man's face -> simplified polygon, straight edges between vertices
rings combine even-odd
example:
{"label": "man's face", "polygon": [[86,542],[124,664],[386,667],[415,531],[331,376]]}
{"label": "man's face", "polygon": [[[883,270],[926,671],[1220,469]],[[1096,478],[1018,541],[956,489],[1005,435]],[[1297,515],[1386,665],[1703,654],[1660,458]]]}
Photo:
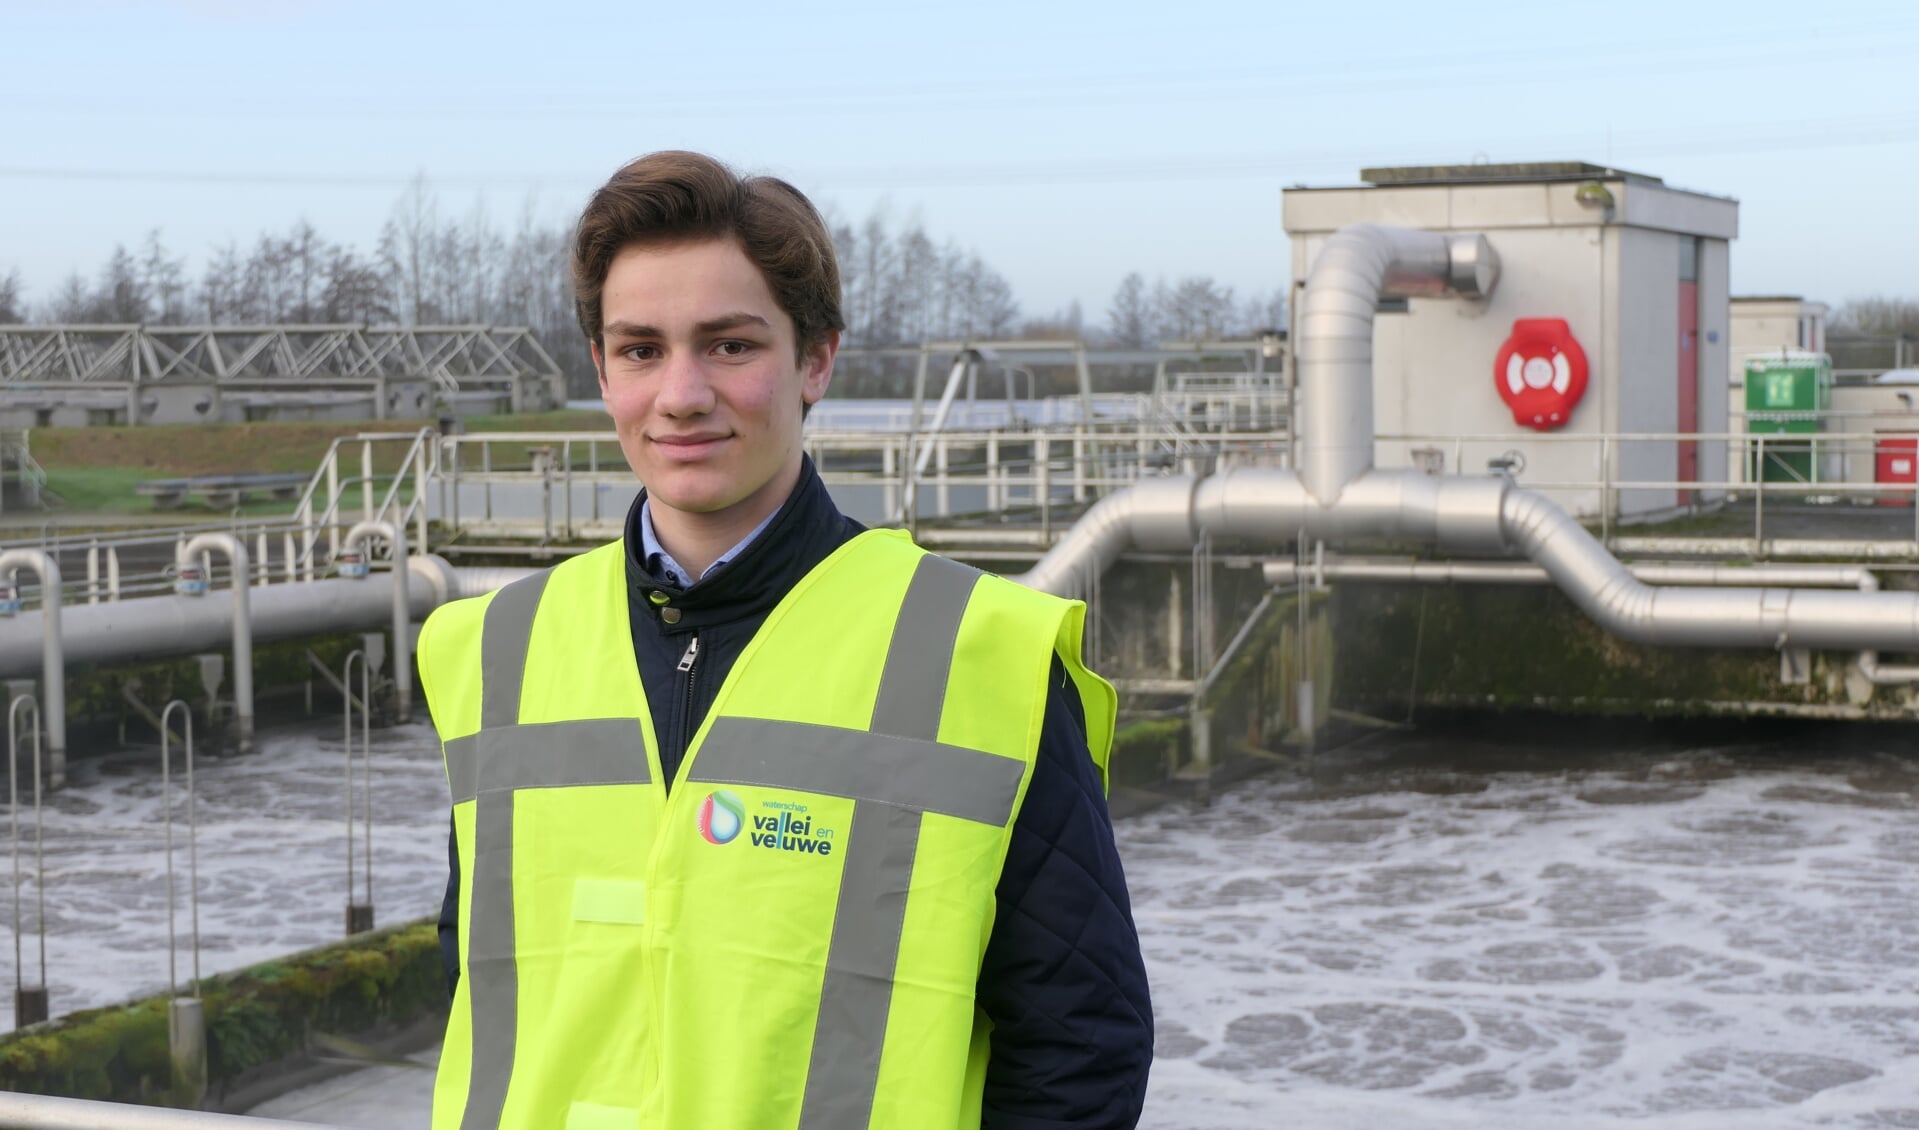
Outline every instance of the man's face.
{"label": "man's face", "polygon": [[604,402],[616,425],[623,452],[656,508],[716,516],[737,509],[757,520],[775,511],[796,479],[801,458],[802,405],[816,402],[827,391],[838,335],[797,361],[793,321],[779,306],[762,274],[734,239],[626,248],[613,259],[602,290],[603,340],[593,348]]}

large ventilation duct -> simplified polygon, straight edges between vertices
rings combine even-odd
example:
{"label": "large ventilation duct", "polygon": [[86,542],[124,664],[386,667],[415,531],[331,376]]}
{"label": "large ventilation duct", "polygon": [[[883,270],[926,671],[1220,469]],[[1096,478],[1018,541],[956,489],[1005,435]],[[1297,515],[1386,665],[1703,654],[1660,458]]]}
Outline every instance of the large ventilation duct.
{"label": "large ventilation duct", "polygon": [[1169,477],[1144,481],[1101,500],[1019,581],[1057,595],[1079,596],[1126,550],[1169,551],[1191,548],[1201,536],[1240,542],[1320,541],[1346,546],[1365,541],[1430,544],[1460,555],[1499,556],[1516,551],[1532,559],[1589,616],[1621,639],[1654,644],[1919,651],[1919,593],[1823,591],[1780,587],[1680,588],[1643,584],[1565,511],[1544,497],[1515,487],[1504,476],[1468,477],[1373,469],[1371,342],[1373,316],[1379,297],[1488,293],[1497,279],[1497,260],[1482,235],[1446,235],[1358,224],[1330,237],[1309,274],[1300,319],[1298,394],[1306,429],[1299,446],[1300,472],[1262,468],[1236,469],[1204,478]]}
{"label": "large ventilation duct", "polygon": [[1362,224],[1343,228],[1327,239],[1309,272],[1299,314],[1298,381],[1304,424],[1297,461],[1307,488],[1321,503],[1335,503],[1344,486],[1373,466],[1374,432],[1372,354],[1374,317],[1380,299],[1458,295],[1476,298],[1490,293],[1498,279],[1499,260],[1483,235],[1439,233]]}

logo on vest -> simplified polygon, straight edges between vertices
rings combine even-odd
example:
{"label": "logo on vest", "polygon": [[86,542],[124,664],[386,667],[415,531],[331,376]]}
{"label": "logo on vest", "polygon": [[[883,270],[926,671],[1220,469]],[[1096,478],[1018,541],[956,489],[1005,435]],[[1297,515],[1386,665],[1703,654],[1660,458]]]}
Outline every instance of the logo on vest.
{"label": "logo on vest", "polygon": [[698,825],[700,833],[709,843],[721,845],[731,842],[738,837],[745,823],[745,811],[743,802],[738,796],[727,790],[717,790],[709,795],[701,804],[698,816]]}
{"label": "logo on vest", "polygon": [[756,848],[830,857],[834,847],[834,829],[817,827],[806,805],[767,800],[763,806],[772,812],[754,815],[750,843]]}

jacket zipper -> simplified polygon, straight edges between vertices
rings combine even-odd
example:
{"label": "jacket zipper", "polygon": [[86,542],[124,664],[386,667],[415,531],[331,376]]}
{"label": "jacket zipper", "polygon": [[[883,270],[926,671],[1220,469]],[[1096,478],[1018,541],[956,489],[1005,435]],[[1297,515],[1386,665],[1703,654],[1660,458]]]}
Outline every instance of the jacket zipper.
{"label": "jacket zipper", "polygon": [[676,668],[686,679],[683,706],[680,761],[684,764],[694,731],[693,712],[695,697],[696,668],[699,646],[699,636],[694,633]]}

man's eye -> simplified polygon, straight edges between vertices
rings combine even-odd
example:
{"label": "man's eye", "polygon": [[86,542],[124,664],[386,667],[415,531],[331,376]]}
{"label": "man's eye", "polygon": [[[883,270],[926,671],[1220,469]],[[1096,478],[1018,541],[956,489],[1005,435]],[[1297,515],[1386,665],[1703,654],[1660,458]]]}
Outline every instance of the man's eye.
{"label": "man's eye", "polygon": [[650,360],[657,356],[657,348],[650,345],[636,345],[628,348],[623,352],[629,360],[638,361]]}
{"label": "man's eye", "polygon": [[716,349],[724,356],[735,357],[742,356],[749,352],[751,348],[750,343],[734,340],[720,342]]}

